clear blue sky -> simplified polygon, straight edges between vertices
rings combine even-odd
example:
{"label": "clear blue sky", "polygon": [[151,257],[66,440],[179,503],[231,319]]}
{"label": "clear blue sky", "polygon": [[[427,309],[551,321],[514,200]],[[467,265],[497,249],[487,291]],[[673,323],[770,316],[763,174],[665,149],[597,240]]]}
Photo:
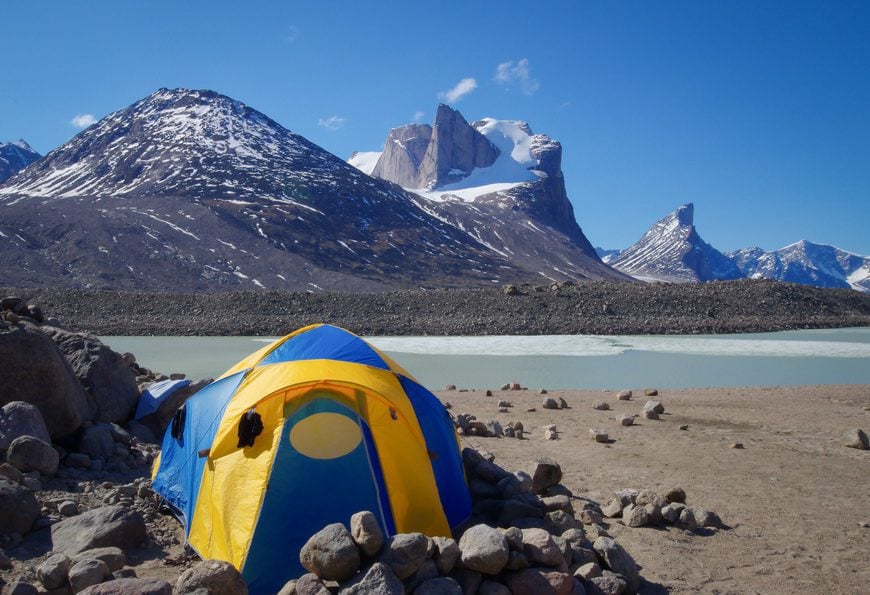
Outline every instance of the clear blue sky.
{"label": "clear blue sky", "polygon": [[418,119],[430,122],[440,97],[464,79],[474,79],[476,88],[451,103],[470,120],[486,117],[520,119],[563,143],[563,170],[578,221],[593,244],[615,249],[634,243],[653,222],[685,202],[695,202],[695,223],[702,237],[723,251],[755,245],[772,250],[804,238],[870,256],[870,1],[794,0],[664,1],[467,2],[138,2],[114,0],[81,2],[4,2],[0,22],[0,140],[23,138],[44,154],[76,134],[72,119],[89,114],[99,118],[163,87],[209,88],[240,99],[344,159],[355,150],[380,150],[389,128]]}

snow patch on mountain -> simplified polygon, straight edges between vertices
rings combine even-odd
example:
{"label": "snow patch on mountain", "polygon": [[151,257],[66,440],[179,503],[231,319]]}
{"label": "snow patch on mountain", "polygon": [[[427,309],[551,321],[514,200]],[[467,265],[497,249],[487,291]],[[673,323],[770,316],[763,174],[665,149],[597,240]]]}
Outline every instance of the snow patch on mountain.
{"label": "snow patch on mountain", "polygon": [[357,151],[359,152],[354,152],[347,162],[367,175],[371,175],[378,161],[383,153],[382,151]]}

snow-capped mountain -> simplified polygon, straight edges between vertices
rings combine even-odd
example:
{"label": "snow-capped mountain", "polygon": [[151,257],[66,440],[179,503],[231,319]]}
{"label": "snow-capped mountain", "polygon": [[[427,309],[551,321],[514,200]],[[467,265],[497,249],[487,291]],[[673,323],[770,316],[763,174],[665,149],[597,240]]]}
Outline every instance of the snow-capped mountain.
{"label": "snow-capped mountain", "polygon": [[640,279],[673,282],[699,282],[717,279],[725,280],[740,278],[744,276],[730,259],[701,239],[693,225],[694,206],[689,202],[656,222],[639,241],[626,249],[604,257],[604,261],[621,271]]}
{"label": "snow-capped mountain", "polygon": [[30,145],[20,138],[17,142],[0,143],[0,184],[31,163],[39,159],[42,156],[34,150]]}
{"label": "snow-capped mountain", "polygon": [[513,262],[548,279],[583,278],[628,280],[626,276],[603,264],[578,225],[566,193],[561,165],[561,144],[545,135],[535,134],[526,122],[486,118],[469,124],[458,111],[442,104],[438,107],[434,125],[412,124],[390,130],[383,152],[357,152],[348,162],[363,171],[398,184],[414,195],[416,204],[432,215],[449,223]]}
{"label": "snow-capped mountain", "polygon": [[804,240],[775,251],[766,252],[759,248],[746,248],[727,254],[746,277],[774,279],[790,282],[825,287],[851,288],[870,293],[870,257],[864,257],[827,245],[817,244]]}
{"label": "snow-capped mountain", "polygon": [[258,287],[296,289],[369,290],[417,286],[487,285],[495,281],[531,279],[534,275],[452,225],[419,207],[400,187],[367,175],[244,104],[211,91],[161,90],[103,119],[0,185],[0,267],[5,285],[46,285],[195,290]]}

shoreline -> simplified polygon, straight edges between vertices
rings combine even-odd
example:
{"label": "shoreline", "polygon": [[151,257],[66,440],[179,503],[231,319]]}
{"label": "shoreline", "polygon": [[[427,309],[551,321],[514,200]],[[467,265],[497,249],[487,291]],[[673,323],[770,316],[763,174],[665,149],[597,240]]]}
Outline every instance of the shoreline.
{"label": "shoreline", "polygon": [[763,280],[745,280],[699,284],[661,284],[590,282],[510,286],[481,290],[414,290],[377,293],[314,293],[259,291],[193,294],[177,294],[77,289],[23,288],[0,288],[5,295],[15,295],[35,304],[67,329],[99,335],[151,336],[281,336],[308,324],[327,322],[366,336],[607,335],[733,334],[789,330],[870,326],[870,295],[847,289],[827,289]]}

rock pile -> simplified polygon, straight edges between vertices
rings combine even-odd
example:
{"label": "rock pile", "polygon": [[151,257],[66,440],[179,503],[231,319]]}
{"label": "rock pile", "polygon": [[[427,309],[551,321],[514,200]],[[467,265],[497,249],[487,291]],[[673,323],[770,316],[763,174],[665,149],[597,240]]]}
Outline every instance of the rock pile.
{"label": "rock pile", "polygon": [[725,526],[717,514],[705,509],[687,506],[685,490],[676,486],[663,495],[649,490],[623,489],[617,491],[614,498],[602,509],[602,513],[609,518],[621,518],[623,524],[629,527],[657,526],[667,523],[689,531],[694,531],[700,528],[724,528]]}
{"label": "rock pile", "polygon": [[493,594],[528,593],[542,594],[603,593],[637,593],[641,580],[636,562],[601,526],[601,512],[594,503],[583,500],[578,519],[569,489],[559,483],[563,474],[557,462],[547,459],[534,460],[528,471],[508,472],[494,463],[490,455],[465,448],[463,459],[470,483],[473,506],[472,518],[457,530],[455,537],[427,537],[419,533],[399,534],[385,540],[371,512],[360,512],[350,520],[350,528],[340,523],[327,526],[308,541],[300,553],[300,561],[310,573],[287,583],[280,594],[296,593],[383,594],[454,594],[470,593]]}

